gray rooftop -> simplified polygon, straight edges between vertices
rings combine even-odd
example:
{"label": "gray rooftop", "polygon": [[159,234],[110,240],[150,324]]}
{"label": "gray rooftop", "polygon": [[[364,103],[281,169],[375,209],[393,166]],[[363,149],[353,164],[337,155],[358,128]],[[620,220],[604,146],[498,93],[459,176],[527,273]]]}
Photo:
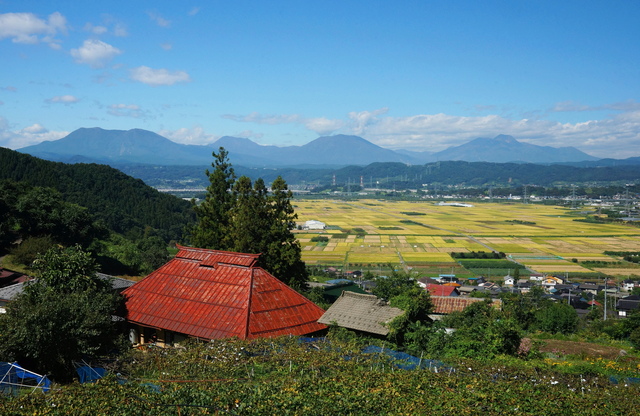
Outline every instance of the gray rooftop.
{"label": "gray rooftop", "polygon": [[390,329],[384,325],[405,312],[401,309],[389,306],[386,302],[378,298],[374,295],[362,294],[344,291],[336,301],[323,315],[317,322],[329,325],[334,323],[345,328],[381,335],[387,335]]}

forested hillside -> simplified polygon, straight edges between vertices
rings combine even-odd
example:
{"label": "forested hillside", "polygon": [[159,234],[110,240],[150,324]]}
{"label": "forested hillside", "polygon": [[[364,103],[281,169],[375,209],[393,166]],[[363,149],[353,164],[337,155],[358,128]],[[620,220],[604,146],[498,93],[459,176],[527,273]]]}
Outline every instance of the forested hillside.
{"label": "forested hillside", "polygon": [[34,186],[56,188],[62,195],[64,200],[87,208],[96,219],[102,220],[107,227],[121,234],[137,233],[142,234],[151,227],[155,234],[166,240],[180,240],[185,226],[195,220],[189,203],[173,196],[161,193],[146,185],[141,180],[135,179],[109,166],[93,164],[79,164],[71,165],[43,160],[4,148],[0,148],[0,180],[8,179],[18,182],[25,182]]}
{"label": "forested hillside", "polygon": [[[525,184],[548,187],[565,184],[573,184],[619,182],[631,182],[640,177],[640,165],[603,166],[599,167],[579,167],[556,164],[552,165],[478,162],[448,161],[419,165],[409,165],[402,163],[374,163],[367,166],[350,166],[338,169],[252,168],[233,166],[239,175],[245,175],[253,179],[261,178],[267,183],[280,176],[292,185],[311,184],[326,186],[331,184],[335,175],[336,183],[340,186],[347,184],[358,185],[362,176],[365,187],[396,187],[396,189],[419,188],[424,184],[459,185],[472,187],[495,186],[513,187]],[[186,187],[206,187],[208,183],[204,170],[207,166],[163,166],[141,165],[117,165],[118,169],[155,187],[179,188]]]}

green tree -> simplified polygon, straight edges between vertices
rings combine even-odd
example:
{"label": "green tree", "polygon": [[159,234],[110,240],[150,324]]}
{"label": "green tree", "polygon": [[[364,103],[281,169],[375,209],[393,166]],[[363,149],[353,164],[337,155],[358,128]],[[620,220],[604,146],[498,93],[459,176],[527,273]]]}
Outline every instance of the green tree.
{"label": "green tree", "polygon": [[558,333],[569,334],[575,332],[579,319],[577,313],[573,307],[563,302],[555,302],[557,303],[552,303],[546,307],[540,309],[536,314],[537,323],[536,325],[539,330],[551,333]]}
{"label": "green tree", "polygon": [[90,257],[78,247],[66,249],[55,247],[37,260],[39,273],[36,281],[6,307],[6,314],[0,314],[0,356],[2,360],[16,360],[57,380],[70,380],[73,374],[73,361],[82,358],[83,354],[95,355],[107,353],[117,345],[119,337],[116,323],[112,320],[112,316],[122,304],[122,298],[111,290],[109,283],[97,277]]}
{"label": "green tree", "polygon": [[492,306],[489,300],[470,304],[464,311],[453,313],[445,318],[443,322],[445,326],[457,329],[448,339],[445,348],[445,355],[453,355],[471,357],[482,357],[489,358],[493,356],[503,354],[512,355],[516,354],[521,340],[521,330],[518,324],[514,319],[505,317],[503,313]]}
{"label": "green tree", "polygon": [[227,152],[221,147],[219,153],[214,153],[215,160],[212,165],[215,169],[211,172],[207,171],[210,183],[205,201],[199,205],[193,205],[199,221],[191,231],[191,243],[196,246],[215,249],[251,253],[261,253],[260,265],[272,274],[289,285],[298,289],[303,287],[308,277],[305,265],[301,258],[301,248],[292,232],[296,225],[296,215],[290,201],[293,196],[286,183],[280,176],[272,183],[270,195],[262,179],[257,179],[253,185],[246,175],[236,179],[232,168],[227,159]]}
{"label": "green tree", "polygon": [[213,152],[212,171],[205,170],[210,182],[204,202],[198,205],[192,203],[197,219],[196,225],[190,229],[191,242],[195,247],[218,249],[228,249],[228,232],[230,225],[230,218],[229,213],[235,205],[235,197],[231,191],[236,179],[234,171],[228,159],[228,152],[220,146],[218,153]]}
{"label": "green tree", "polygon": [[376,277],[375,280],[376,286],[372,289],[372,293],[378,297],[384,299],[389,300],[396,296],[401,295],[418,286],[417,282],[407,273],[394,270],[392,265],[388,265],[393,270],[388,277]]}
{"label": "green tree", "polygon": [[271,185],[271,193],[267,199],[266,231],[264,239],[265,243],[263,250],[264,267],[271,273],[295,288],[302,288],[309,277],[304,263],[301,258],[301,247],[292,231],[295,229],[297,216],[291,203],[292,194],[283,178],[279,176]]}

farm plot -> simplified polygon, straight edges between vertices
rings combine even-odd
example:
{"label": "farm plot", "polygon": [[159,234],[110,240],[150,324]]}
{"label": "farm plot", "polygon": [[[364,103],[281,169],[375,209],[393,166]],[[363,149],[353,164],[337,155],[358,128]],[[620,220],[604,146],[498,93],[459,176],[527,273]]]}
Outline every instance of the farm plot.
{"label": "farm plot", "polygon": [[[504,252],[534,271],[545,273],[576,272],[594,272],[578,263],[588,261],[605,261],[612,258],[603,254],[604,251],[640,251],[640,229],[619,224],[594,224],[575,221],[577,213],[559,207],[535,205],[482,203],[466,208],[437,205],[431,202],[415,202],[364,200],[354,201],[302,200],[296,203],[299,224],[309,220],[320,220],[332,228],[318,233],[304,231],[297,234],[303,250],[303,260],[311,264],[398,264],[402,258],[407,266],[427,270],[433,265],[439,269],[459,266],[448,254],[452,252],[491,251]],[[329,241],[322,243],[311,241],[316,235],[327,236]],[[605,268],[611,275],[612,268]],[[620,267],[620,273],[627,270]]]}

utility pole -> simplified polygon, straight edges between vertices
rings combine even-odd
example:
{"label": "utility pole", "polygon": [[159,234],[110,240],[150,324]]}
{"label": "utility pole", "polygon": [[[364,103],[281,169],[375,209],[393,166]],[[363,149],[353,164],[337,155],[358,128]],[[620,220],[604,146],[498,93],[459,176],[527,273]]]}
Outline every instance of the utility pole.
{"label": "utility pole", "polygon": [[605,275],[604,280],[605,285],[604,292],[604,315],[603,320],[605,320],[606,322],[607,316],[607,279]]}

